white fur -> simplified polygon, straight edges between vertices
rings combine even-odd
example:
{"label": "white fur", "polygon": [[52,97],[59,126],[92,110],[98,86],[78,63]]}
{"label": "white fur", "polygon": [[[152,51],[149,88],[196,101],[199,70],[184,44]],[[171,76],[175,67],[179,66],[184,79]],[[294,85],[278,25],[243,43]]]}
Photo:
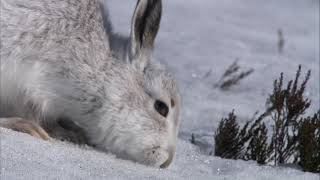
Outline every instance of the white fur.
{"label": "white fur", "polygon": [[[1,0],[1,66],[0,97],[0,117],[10,117],[14,116],[35,120],[48,129],[55,127],[60,119],[68,119],[84,131],[88,143],[102,149],[113,152],[120,157],[133,160],[147,165],[160,166],[171,160],[175,150],[179,121],[180,98],[174,78],[159,64],[152,59],[153,42],[157,32],[153,27],[159,25],[161,13],[161,0],[139,0],[133,20],[131,36],[126,38],[115,34],[112,30],[107,11],[102,9],[99,0]],[[154,105],[155,100],[162,100],[169,108],[169,113],[166,118],[162,116],[155,110]],[[142,16],[148,8],[153,8],[148,16]],[[141,29],[138,24],[145,24],[146,29]],[[173,99],[175,106],[170,106]],[[135,37],[141,33],[143,37]]]}

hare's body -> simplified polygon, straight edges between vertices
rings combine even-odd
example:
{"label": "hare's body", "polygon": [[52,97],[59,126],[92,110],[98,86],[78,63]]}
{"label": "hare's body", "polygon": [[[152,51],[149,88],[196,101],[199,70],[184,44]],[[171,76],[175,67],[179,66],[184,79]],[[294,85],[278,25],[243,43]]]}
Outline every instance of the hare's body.
{"label": "hare's body", "polygon": [[[150,60],[153,41],[156,34],[152,30],[153,25],[158,26],[156,19],[145,19],[145,27],[140,27],[141,18],[133,18],[131,38],[126,39],[112,35],[110,24],[105,14],[101,10],[100,3],[96,0],[1,0],[1,56],[0,117],[19,117],[32,120],[38,123],[54,136],[60,132],[55,132],[60,120],[67,120],[83,131],[88,143],[98,147],[115,153],[119,156],[146,164],[158,166],[162,164],[168,165],[168,159],[172,159],[177,133],[179,110],[179,97],[175,83],[170,75],[159,65]],[[155,7],[161,5],[161,1],[142,1],[137,4],[135,16],[139,16],[150,8],[157,13]],[[154,103],[159,101],[170,106],[165,118],[160,115],[159,108]],[[135,31],[151,32],[148,36],[136,37],[140,32]]]}
{"label": "hare's body", "polygon": [[[97,4],[88,4],[96,1],[83,1],[76,6],[65,1],[47,1],[1,0],[1,103],[0,115],[5,116],[37,116],[29,118],[38,118],[42,116],[49,121],[63,114],[70,113],[74,116],[78,113],[79,119],[85,118],[85,113],[76,111],[87,109],[88,113],[91,111],[98,110],[99,100],[106,98],[101,91],[106,85],[102,82],[108,80],[113,77],[106,78],[102,68],[109,68],[108,73],[118,76],[113,71],[112,63],[116,63],[112,59],[108,43],[107,37],[102,25],[102,19],[96,8]],[[81,9],[89,9],[94,18],[90,19],[90,15],[85,14],[81,15]],[[94,107],[88,107],[89,101],[93,102],[94,98],[98,101],[90,104]],[[51,6],[55,6],[54,12]],[[78,91],[81,89],[85,89],[85,91]]]}

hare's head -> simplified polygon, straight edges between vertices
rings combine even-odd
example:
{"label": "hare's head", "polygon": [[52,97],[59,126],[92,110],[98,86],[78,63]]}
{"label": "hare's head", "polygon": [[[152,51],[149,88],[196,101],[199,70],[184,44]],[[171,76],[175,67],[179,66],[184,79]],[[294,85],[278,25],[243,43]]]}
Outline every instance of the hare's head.
{"label": "hare's head", "polygon": [[176,83],[172,75],[165,70],[162,66],[152,59],[152,54],[154,41],[158,31],[160,22],[162,5],[161,0],[139,0],[136,7],[132,20],[130,37],[126,42],[125,55],[117,56],[117,62],[121,67],[115,69],[122,69],[109,81],[112,81],[108,91],[109,104],[100,126],[104,135],[96,144],[114,153],[119,157],[128,159],[148,165],[165,168],[170,164],[175,152],[179,123],[180,97]]}

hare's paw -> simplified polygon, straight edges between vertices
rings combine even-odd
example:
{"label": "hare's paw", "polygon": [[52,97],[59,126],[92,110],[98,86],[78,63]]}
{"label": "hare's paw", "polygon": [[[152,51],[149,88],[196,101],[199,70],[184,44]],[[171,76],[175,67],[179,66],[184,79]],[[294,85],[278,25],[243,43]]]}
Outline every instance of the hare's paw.
{"label": "hare's paw", "polygon": [[53,124],[52,123],[48,129],[47,129],[52,138],[54,138],[63,141],[68,141],[77,144],[86,144],[88,143],[84,130],[82,129],[78,126],[72,121],[65,119],[59,119],[57,123]]}
{"label": "hare's paw", "polygon": [[32,136],[46,140],[50,140],[51,139],[47,132],[38,124],[32,121],[21,118],[16,118],[16,117],[14,118],[0,118],[0,127],[2,127],[14,130],[15,131],[26,133],[31,135]]}

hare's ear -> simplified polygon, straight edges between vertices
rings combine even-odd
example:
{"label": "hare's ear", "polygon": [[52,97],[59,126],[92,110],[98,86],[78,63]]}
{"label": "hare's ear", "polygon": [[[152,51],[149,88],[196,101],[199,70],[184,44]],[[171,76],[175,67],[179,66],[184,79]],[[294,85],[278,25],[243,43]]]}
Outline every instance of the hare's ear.
{"label": "hare's ear", "polygon": [[154,41],[156,37],[160,24],[161,15],[162,9],[162,4],[161,0],[138,0],[134,14],[132,19],[131,30],[130,41],[129,54],[129,58],[131,62],[138,61],[137,63],[143,66],[145,64],[146,64],[153,49]]}

